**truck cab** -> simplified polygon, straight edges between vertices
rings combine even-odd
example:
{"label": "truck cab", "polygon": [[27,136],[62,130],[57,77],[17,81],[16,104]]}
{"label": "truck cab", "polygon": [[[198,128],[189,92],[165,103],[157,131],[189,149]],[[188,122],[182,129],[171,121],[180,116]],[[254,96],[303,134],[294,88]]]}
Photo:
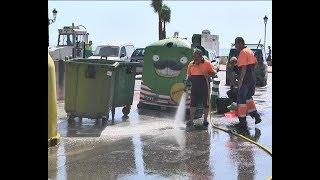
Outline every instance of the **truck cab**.
{"label": "truck cab", "polygon": [[61,29],[58,30],[58,37],[57,46],[55,47],[49,47],[49,52],[51,56],[54,60],[63,60],[67,58],[65,57],[74,58],[80,57],[83,58],[84,56],[84,48],[85,44],[88,44],[88,36],[89,34],[84,26],[81,25],[75,26],[73,22],[71,26],[65,26]]}
{"label": "truck cab", "polygon": [[204,30],[203,29],[202,34],[193,34],[192,39],[192,43],[191,47],[193,48],[197,48],[201,50],[204,57],[209,59],[216,69],[217,73],[219,71],[220,67],[220,58],[218,52],[219,54],[219,36],[217,35],[212,35],[209,30]]}

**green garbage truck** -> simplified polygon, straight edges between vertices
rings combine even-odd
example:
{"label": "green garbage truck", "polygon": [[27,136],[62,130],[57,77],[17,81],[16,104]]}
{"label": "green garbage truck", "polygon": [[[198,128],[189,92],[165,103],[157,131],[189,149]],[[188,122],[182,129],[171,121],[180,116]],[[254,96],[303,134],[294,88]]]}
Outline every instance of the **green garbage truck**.
{"label": "green garbage truck", "polygon": [[[175,37],[158,41],[151,44],[145,48],[145,53],[142,76],[141,84],[140,97],[138,108],[142,107],[143,108],[159,109],[176,108],[179,103],[185,87],[184,83],[187,73],[187,69],[188,65],[192,58],[192,54],[191,43],[186,40],[186,39]],[[189,108],[190,102],[190,97],[188,97],[186,101],[187,108]]]}

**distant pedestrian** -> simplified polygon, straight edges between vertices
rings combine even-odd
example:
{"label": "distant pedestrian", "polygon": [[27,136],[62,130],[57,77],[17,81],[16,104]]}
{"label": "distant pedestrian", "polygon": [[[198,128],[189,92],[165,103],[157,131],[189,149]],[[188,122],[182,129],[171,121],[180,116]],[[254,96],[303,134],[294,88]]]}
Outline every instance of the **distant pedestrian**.
{"label": "distant pedestrian", "polygon": [[271,46],[268,46],[269,52],[268,51],[268,56],[266,61],[271,61],[272,60],[271,55]]}
{"label": "distant pedestrian", "polygon": [[92,56],[93,52],[92,54],[92,41],[88,41],[90,42],[87,44],[85,44],[85,56],[88,57]]}

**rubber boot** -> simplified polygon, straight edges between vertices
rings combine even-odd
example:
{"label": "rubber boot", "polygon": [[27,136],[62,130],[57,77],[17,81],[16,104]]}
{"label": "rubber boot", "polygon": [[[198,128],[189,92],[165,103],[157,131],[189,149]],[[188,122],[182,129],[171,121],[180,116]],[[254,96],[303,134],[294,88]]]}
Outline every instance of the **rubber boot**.
{"label": "rubber boot", "polygon": [[234,125],[236,126],[235,127],[239,129],[243,129],[247,128],[247,124],[246,117],[238,117],[239,121],[239,123]]}
{"label": "rubber boot", "polygon": [[209,121],[205,120],[203,122],[203,126],[206,128],[208,128],[209,123],[207,122]]}
{"label": "rubber boot", "polygon": [[260,115],[256,112],[258,111],[254,111],[250,113],[249,113],[251,117],[255,119],[255,124],[257,124],[261,122],[262,121]]}

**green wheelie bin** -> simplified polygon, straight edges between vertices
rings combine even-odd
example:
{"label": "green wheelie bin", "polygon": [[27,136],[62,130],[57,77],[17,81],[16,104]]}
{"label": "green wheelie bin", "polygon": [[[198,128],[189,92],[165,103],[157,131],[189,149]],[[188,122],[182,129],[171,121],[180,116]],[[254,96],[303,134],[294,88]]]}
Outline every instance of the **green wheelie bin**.
{"label": "green wheelie bin", "polygon": [[118,62],[110,62],[106,60],[98,59],[72,59],[65,62],[66,66],[65,93],[65,110],[68,116],[68,120],[72,120],[76,117],[82,118],[101,119],[105,121],[108,120],[110,111],[113,103],[113,99],[115,90],[115,82],[117,74],[117,70],[120,63]]}
{"label": "green wheelie bin", "polygon": [[[131,106],[133,101],[135,82],[136,68],[139,63],[137,62],[132,62],[116,61],[120,63],[119,64],[117,69],[115,72],[115,89],[112,104],[112,120],[114,120],[115,110],[116,107],[124,107],[122,108],[122,112],[126,118],[130,112]],[[110,63],[114,63],[114,61],[107,61]]]}

